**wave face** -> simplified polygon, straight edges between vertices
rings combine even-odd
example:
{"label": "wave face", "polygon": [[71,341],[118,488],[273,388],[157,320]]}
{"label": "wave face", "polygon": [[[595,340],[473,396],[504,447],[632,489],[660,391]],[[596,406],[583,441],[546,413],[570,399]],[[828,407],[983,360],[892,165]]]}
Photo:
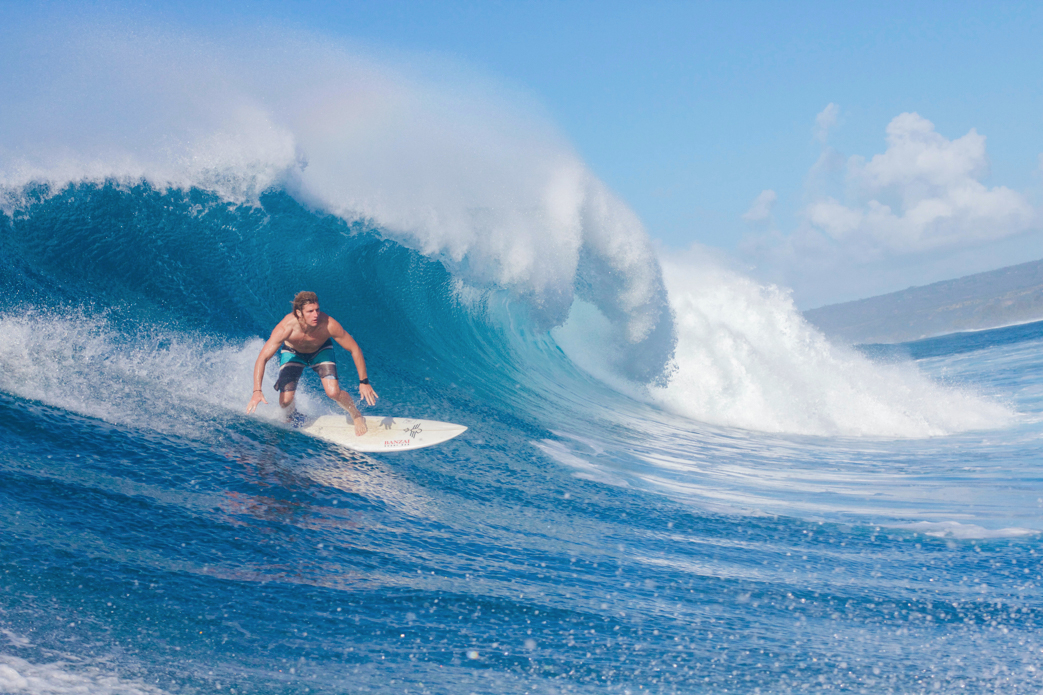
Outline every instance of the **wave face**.
{"label": "wave face", "polygon": [[[1043,431],[1043,324],[941,339],[894,349],[837,347],[806,325],[784,291],[759,285],[695,249],[659,259],[639,222],[538,119],[456,84],[416,78],[311,39],[275,34],[260,47],[232,37],[225,48],[148,31],[122,35],[98,27],[53,38],[53,50],[3,45],[25,69],[4,75],[14,108],[0,111],[0,667],[0,691],[31,693],[330,693],[1017,692],[1036,690],[1042,666],[1038,447]],[[380,402],[371,412],[465,423],[465,435],[432,449],[368,457],[311,438],[278,422],[274,405],[246,417],[253,363],[265,337],[300,289],[311,289],[362,345]],[[298,391],[299,408],[312,416],[335,411],[311,373]],[[38,100],[66,88],[66,112]],[[18,91],[21,72],[53,88]],[[337,348],[343,381],[352,384],[350,359]]]}

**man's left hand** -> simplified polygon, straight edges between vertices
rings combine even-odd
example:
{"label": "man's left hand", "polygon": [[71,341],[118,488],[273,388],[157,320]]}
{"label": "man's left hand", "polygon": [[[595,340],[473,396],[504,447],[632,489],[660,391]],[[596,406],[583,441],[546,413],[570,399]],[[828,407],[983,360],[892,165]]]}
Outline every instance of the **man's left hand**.
{"label": "man's left hand", "polygon": [[360,384],[359,389],[360,399],[364,401],[369,405],[374,405],[378,397],[371,385],[367,384]]}

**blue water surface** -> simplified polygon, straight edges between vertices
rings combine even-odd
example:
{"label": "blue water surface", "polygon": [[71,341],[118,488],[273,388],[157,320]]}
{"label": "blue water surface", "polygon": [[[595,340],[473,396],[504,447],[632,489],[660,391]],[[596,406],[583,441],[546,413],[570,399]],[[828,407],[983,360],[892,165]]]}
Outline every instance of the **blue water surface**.
{"label": "blue water surface", "polygon": [[[1043,690],[1043,602],[1041,598],[1043,335],[1040,324],[931,339],[871,353],[881,360],[912,360],[931,377],[1006,404],[1018,414],[1008,428],[908,440],[767,434],[692,422],[629,398],[576,369],[518,301],[490,292],[479,307],[467,303],[447,268],[385,239],[377,229],[313,213],[278,191],[263,195],[260,206],[230,206],[205,193],[83,183],[58,192],[43,188],[16,214],[0,219],[0,317],[4,376],[0,388],[0,691],[130,693],[1028,693]],[[244,412],[256,350],[304,282],[362,344],[381,402],[370,414],[392,413],[464,423],[467,433],[437,448],[373,456],[354,453]],[[311,375],[302,384],[301,408],[324,412],[329,408]],[[342,378],[351,361],[340,351]]]}

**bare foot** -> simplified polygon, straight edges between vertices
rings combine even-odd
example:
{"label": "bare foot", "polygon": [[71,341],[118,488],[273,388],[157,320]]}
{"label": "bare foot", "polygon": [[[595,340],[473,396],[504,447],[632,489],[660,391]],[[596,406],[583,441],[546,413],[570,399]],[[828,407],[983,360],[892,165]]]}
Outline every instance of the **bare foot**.
{"label": "bare foot", "polygon": [[299,413],[293,405],[285,408],[283,413],[286,423],[296,428],[303,426],[305,420],[304,416]]}
{"label": "bare foot", "polygon": [[360,415],[353,418],[354,427],[356,436],[361,436],[365,434],[368,430],[366,423],[365,417]]}

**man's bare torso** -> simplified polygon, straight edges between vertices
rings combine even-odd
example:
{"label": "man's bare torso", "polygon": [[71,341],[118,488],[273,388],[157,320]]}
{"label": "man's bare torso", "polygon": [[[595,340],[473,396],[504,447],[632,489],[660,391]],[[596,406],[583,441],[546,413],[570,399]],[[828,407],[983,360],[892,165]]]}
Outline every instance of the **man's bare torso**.
{"label": "man's bare torso", "polygon": [[318,323],[315,327],[308,326],[307,330],[293,313],[287,314],[280,323],[280,328],[289,329],[289,334],[283,339],[283,343],[288,347],[296,351],[306,353],[317,351],[331,336],[329,332],[329,316],[320,312]]}

